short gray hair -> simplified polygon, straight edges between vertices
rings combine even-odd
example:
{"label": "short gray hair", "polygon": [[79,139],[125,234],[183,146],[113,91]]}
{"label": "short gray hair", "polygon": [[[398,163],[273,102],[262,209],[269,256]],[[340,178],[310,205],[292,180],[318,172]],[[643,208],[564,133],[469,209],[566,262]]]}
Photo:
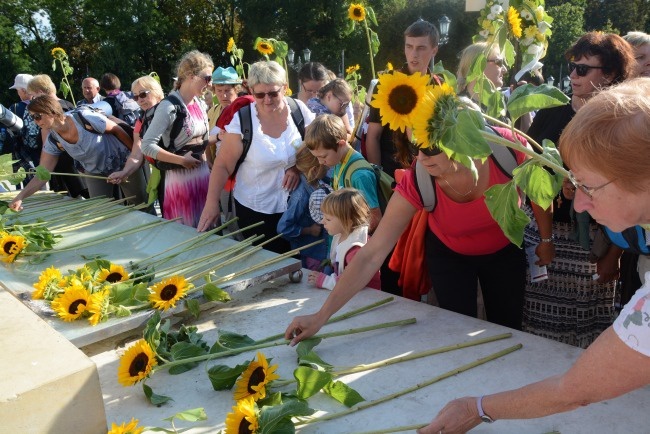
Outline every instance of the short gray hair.
{"label": "short gray hair", "polygon": [[650,44],[650,35],[643,32],[637,31],[632,31],[627,34],[622,38],[627,41],[631,45],[636,48],[636,47],[640,47],[647,44]]}
{"label": "short gray hair", "polygon": [[274,61],[260,61],[251,65],[248,72],[248,85],[251,90],[256,84],[262,84],[285,85],[286,84],[286,72],[280,64]]}

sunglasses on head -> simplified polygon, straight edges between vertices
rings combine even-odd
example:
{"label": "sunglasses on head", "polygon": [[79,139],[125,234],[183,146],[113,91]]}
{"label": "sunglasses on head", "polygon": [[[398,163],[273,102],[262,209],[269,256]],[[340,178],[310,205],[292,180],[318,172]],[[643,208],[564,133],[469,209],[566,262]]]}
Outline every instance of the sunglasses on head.
{"label": "sunglasses on head", "polygon": [[145,99],[147,96],[151,91],[147,90],[144,91],[139,92],[141,93],[135,94],[133,96],[133,100],[136,101],[140,98]]}
{"label": "sunglasses on head", "polygon": [[424,155],[429,156],[434,156],[438,155],[442,153],[441,149],[437,147],[432,147],[422,148],[417,146],[419,145],[412,143],[409,144],[409,145],[412,155],[417,156],[421,151]]}
{"label": "sunglasses on head", "polygon": [[590,69],[603,69],[603,67],[601,66],[594,66],[583,64],[579,64],[572,62],[570,63],[569,64],[569,74],[575,70],[576,70],[576,74],[581,77],[582,77],[586,76],[589,72]]}
{"label": "sunglasses on head", "polygon": [[488,59],[487,62],[494,63],[497,67],[501,67],[505,66],[505,62],[503,58],[495,58],[493,59]]}
{"label": "sunglasses on head", "polygon": [[30,112],[30,114],[34,120],[39,121],[42,119],[42,114],[40,113],[34,113]]}
{"label": "sunglasses on head", "polygon": [[277,98],[280,94],[280,90],[274,90],[276,91],[264,92],[257,92],[253,93],[253,96],[257,99],[264,99],[265,95],[272,99]]}

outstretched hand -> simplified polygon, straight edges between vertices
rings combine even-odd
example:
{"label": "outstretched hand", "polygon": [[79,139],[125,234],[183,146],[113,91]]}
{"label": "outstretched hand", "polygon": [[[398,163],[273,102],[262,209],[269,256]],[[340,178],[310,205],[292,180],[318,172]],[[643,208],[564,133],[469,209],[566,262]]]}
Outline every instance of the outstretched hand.
{"label": "outstretched hand", "polygon": [[317,333],[321,329],[324,324],[324,322],[320,320],[317,314],[310,315],[295,317],[285,331],[285,339],[291,340],[290,346],[294,346],[301,341],[309,338]]}

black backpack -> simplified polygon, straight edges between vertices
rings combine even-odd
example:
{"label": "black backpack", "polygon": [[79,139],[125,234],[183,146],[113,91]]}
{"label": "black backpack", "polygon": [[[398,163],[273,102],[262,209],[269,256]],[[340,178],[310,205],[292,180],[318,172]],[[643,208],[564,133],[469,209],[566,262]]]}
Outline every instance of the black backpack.
{"label": "black backpack", "polygon": [[113,111],[112,115],[125,122],[130,126],[133,127],[136,121],[141,115],[142,111],[136,101],[129,97],[128,93],[120,92],[116,94],[107,96],[103,101],[107,102],[111,107]]}

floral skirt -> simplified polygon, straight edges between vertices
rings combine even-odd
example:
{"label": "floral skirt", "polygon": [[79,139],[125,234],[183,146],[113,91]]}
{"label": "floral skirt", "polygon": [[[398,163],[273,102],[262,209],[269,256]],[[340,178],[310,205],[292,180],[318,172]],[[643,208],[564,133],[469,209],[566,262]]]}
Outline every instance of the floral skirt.
{"label": "floral skirt", "polygon": [[162,214],[165,219],[170,219],[181,218],[180,223],[188,226],[197,227],[202,212],[205,204],[207,195],[210,173],[207,163],[203,162],[198,168],[192,169],[181,169],[169,170],[165,172],[164,185],[164,196]]}
{"label": "floral skirt", "polygon": [[[614,301],[616,281],[601,285],[591,278],[596,272],[596,264],[589,263],[589,252],[573,239],[573,225],[567,223],[553,222],[556,256],[552,263],[547,266],[548,279],[534,283],[530,283],[530,273],[527,274],[522,330],[540,336],[579,347],[586,348],[599,335],[612,324],[615,317]],[[540,240],[535,220],[531,218],[531,222],[525,231],[524,239],[525,245],[536,245]],[[598,225],[592,224],[590,228],[590,236],[592,241]],[[527,206],[527,212],[531,217],[532,211]]]}

